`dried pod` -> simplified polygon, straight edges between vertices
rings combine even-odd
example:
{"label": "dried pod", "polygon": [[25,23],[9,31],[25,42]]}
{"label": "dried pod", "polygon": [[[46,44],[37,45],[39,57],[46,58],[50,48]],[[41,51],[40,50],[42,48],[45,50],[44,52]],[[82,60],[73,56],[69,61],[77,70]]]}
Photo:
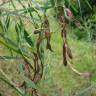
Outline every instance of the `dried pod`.
{"label": "dried pod", "polygon": [[33,53],[34,57],[34,64],[35,70],[35,74],[39,72],[39,67],[38,58],[38,54],[37,53]]}
{"label": "dried pod", "polygon": [[61,32],[61,36],[66,43],[67,43],[67,33],[65,29],[65,28],[64,26]]}
{"label": "dried pod", "polygon": [[67,65],[67,58],[70,57],[68,58],[72,59],[72,55],[71,50],[68,45],[67,40],[67,33],[65,29],[65,27],[64,27],[61,32],[61,36],[63,39],[63,64],[66,65]]}
{"label": "dried pod", "polygon": [[80,28],[81,24],[79,20],[76,20],[75,23],[76,27],[79,28]]}
{"label": "dried pod", "polygon": [[50,49],[48,50],[53,51],[51,47],[50,41],[51,37],[51,35],[48,29],[47,31],[46,29],[45,33],[45,37],[47,41],[46,48],[46,49]]}
{"label": "dried pod", "polygon": [[63,63],[66,67],[67,63],[67,34],[65,28],[63,28],[61,32],[61,35],[63,39]]}
{"label": "dried pod", "polygon": [[48,50],[53,51],[51,47],[51,45],[49,41],[50,40],[47,40],[46,49],[50,49]]}
{"label": "dried pod", "polygon": [[65,16],[59,16],[59,18],[58,18],[61,23],[64,23],[65,22],[64,17]]}
{"label": "dried pod", "polygon": [[64,16],[59,16],[58,18],[61,26],[63,29],[66,25],[65,21]]}
{"label": "dried pod", "polygon": [[51,38],[50,30],[48,29],[46,29],[45,32],[45,37],[46,39]]}
{"label": "dried pod", "polygon": [[50,41],[51,37],[50,29],[49,26],[49,22],[46,15],[45,15],[43,24],[42,24],[45,29],[44,28],[45,35],[46,41],[47,39],[46,49],[50,49],[48,50],[53,51],[51,47]]}
{"label": "dried pod", "polygon": [[44,18],[44,22],[43,23],[46,29],[46,26],[48,29],[49,26],[49,22],[47,16],[45,14]]}
{"label": "dried pod", "polygon": [[35,56],[34,60],[38,61],[38,57],[37,53],[34,53],[33,51],[34,58]]}
{"label": "dried pod", "polygon": [[70,59],[74,58],[72,56],[71,48],[70,50],[69,46],[67,46],[67,53]]}
{"label": "dried pod", "polygon": [[37,30],[36,31],[35,29],[34,34],[39,34],[41,32]]}
{"label": "dried pod", "polygon": [[30,68],[30,64],[29,66],[28,62],[25,61],[24,68],[25,74],[31,81],[32,79]]}
{"label": "dried pod", "polygon": [[68,17],[72,18],[73,16],[73,14],[70,9],[66,8],[65,11],[66,9],[67,15]]}
{"label": "dried pod", "polygon": [[63,63],[66,67],[67,63],[67,44],[65,42],[63,45]]}
{"label": "dried pod", "polygon": [[39,49],[41,40],[40,37],[38,37],[36,45],[37,51],[38,55],[39,53]]}

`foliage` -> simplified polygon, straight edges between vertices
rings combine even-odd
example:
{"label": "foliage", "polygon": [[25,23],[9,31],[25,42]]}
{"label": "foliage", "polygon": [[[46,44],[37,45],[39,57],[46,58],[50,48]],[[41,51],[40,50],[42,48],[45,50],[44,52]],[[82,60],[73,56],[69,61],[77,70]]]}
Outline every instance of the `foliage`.
{"label": "foliage", "polygon": [[88,17],[86,17],[84,18],[83,21],[81,19],[80,28],[77,29],[75,25],[75,29],[73,33],[78,40],[83,39],[87,41],[91,41],[91,42],[96,40],[96,31],[95,33],[96,27],[96,21],[95,23],[96,19],[95,21],[96,17],[95,15]]}
{"label": "foliage", "polygon": [[[75,17],[70,9],[77,13],[78,13],[80,9],[81,19],[82,17],[81,1],[80,0],[74,1],[66,0],[51,0],[44,2],[44,4],[41,3],[43,2],[38,3],[37,1],[33,0],[27,0],[29,1],[23,0],[24,1],[19,0],[15,1],[11,0],[7,0],[9,1],[3,2],[0,6],[0,38],[0,43],[7,47],[16,58],[16,54],[17,55],[24,60],[24,64],[19,64],[19,70],[21,74],[21,76],[24,81],[20,86],[20,87],[24,87],[24,91],[20,91],[22,90],[20,88],[15,86],[13,82],[9,79],[7,75],[1,70],[0,71],[5,78],[6,79],[4,79],[0,77],[0,79],[7,83],[9,85],[19,93],[20,95],[25,96],[38,96],[38,89],[36,85],[42,79],[44,67],[44,51],[47,49],[53,52],[54,51],[52,48],[50,40],[51,40],[51,35],[54,33],[50,32],[50,23],[48,19],[48,17],[47,10],[52,9],[53,9],[55,13],[56,13],[54,18],[57,20],[60,26],[61,32],[61,36],[63,43],[62,47],[63,51],[63,63],[65,66],[68,65],[68,60],[71,59],[72,59],[72,55],[71,50],[68,45],[67,38],[67,36],[66,25],[71,22],[74,22]],[[84,25],[84,31],[87,31],[88,36],[93,36],[94,32],[90,35],[89,31],[91,25],[86,26],[86,21],[83,25]],[[10,25],[12,24],[13,26],[14,32],[12,33],[8,33],[10,29]],[[91,6],[87,0],[86,0],[86,4],[91,10]],[[9,3],[10,7],[11,8],[6,9],[5,7],[7,3],[7,6]],[[29,34],[28,27],[32,27],[31,31]],[[13,36],[9,36],[9,34],[15,35],[15,40]],[[85,30],[85,27],[87,27],[88,30]],[[74,6],[76,4],[78,4],[78,6]],[[92,37],[88,37],[92,39],[94,38]],[[89,24],[89,20],[88,22],[87,24]],[[27,90],[31,89],[30,90],[30,91]],[[18,8],[17,6],[18,4]]]}

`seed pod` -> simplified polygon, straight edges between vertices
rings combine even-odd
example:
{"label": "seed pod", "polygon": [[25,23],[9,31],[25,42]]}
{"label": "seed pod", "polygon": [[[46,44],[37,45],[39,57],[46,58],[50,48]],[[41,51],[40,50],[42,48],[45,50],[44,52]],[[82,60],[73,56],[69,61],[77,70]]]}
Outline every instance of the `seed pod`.
{"label": "seed pod", "polygon": [[72,56],[71,48],[70,50],[69,46],[67,46],[67,53],[70,59],[74,58]]}
{"label": "seed pod", "polygon": [[34,57],[34,64],[35,70],[35,74],[39,72],[39,68],[38,59],[38,54],[37,53],[33,53]]}
{"label": "seed pod", "polygon": [[27,63],[25,59],[24,72],[25,70],[25,75],[27,75],[30,80],[32,80],[30,68],[30,64],[29,66],[28,61]]}
{"label": "seed pod", "polygon": [[46,15],[44,17],[44,22],[43,23],[46,29],[47,28],[49,27],[49,22]]}
{"label": "seed pod", "polygon": [[36,31],[35,29],[34,34],[39,34],[41,32],[37,30]]}
{"label": "seed pod", "polygon": [[46,41],[47,39],[46,49],[50,49],[48,50],[53,51],[51,47],[50,41],[51,37],[49,25],[49,22],[46,15],[44,17],[44,21],[42,25],[45,29],[44,28],[45,35]]}
{"label": "seed pod", "polygon": [[41,40],[40,37],[38,37],[36,45],[38,56],[40,54],[39,51],[40,44]]}
{"label": "seed pod", "polygon": [[63,15],[62,15],[58,17],[60,24],[62,28],[65,28],[66,25],[65,20]]}
{"label": "seed pod", "polygon": [[78,28],[80,28],[81,24],[79,20],[76,20],[75,22],[75,26]]}
{"label": "seed pod", "polygon": [[46,39],[51,38],[51,35],[49,31],[51,30],[47,29],[45,31],[45,37]]}
{"label": "seed pod", "polygon": [[65,16],[59,16],[59,18],[58,18],[61,23],[64,23],[65,22],[64,17]]}
{"label": "seed pod", "polygon": [[47,41],[46,48],[46,49],[50,49],[48,50],[53,51],[51,47],[50,41],[51,37],[51,35],[48,29],[47,31],[46,29],[45,33],[45,37]]}
{"label": "seed pod", "polygon": [[61,37],[63,38],[64,42],[68,43],[67,42],[67,33],[64,27],[63,28],[61,32]]}
{"label": "seed pod", "polygon": [[65,9],[67,13],[67,17],[68,15],[71,19],[73,16],[73,14],[71,10],[67,8]]}
{"label": "seed pod", "polygon": [[47,40],[46,49],[50,49],[48,50],[53,51],[51,47],[51,45],[49,41],[50,40]]}
{"label": "seed pod", "polygon": [[61,32],[61,35],[63,39],[63,63],[66,67],[67,63],[67,34],[65,28],[63,28]]}
{"label": "seed pod", "polygon": [[65,42],[63,45],[63,63],[66,67],[67,63],[67,44]]}

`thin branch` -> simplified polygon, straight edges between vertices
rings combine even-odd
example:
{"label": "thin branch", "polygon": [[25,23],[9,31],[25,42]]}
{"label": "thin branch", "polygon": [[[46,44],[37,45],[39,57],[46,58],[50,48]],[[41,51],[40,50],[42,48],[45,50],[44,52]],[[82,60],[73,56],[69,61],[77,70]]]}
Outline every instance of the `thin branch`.
{"label": "thin branch", "polygon": [[86,72],[81,72],[74,68],[70,62],[68,60],[68,65],[71,70],[75,73],[81,76],[88,77],[92,76],[91,75],[90,73]]}
{"label": "thin branch", "polygon": [[14,59],[18,60],[23,59],[22,57],[10,56],[0,56],[0,60],[10,60]]}

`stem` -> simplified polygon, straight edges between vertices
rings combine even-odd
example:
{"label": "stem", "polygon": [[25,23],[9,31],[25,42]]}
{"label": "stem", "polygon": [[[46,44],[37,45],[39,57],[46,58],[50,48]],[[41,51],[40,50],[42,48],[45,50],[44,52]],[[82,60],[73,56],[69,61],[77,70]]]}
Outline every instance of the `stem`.
{"label": "stem", "polygon": [[68,65],[71,70],[75,73],[81,76],[90,77],[91,74],[87,72],[81,72],[74,68],[70,62],[68,60]]}

